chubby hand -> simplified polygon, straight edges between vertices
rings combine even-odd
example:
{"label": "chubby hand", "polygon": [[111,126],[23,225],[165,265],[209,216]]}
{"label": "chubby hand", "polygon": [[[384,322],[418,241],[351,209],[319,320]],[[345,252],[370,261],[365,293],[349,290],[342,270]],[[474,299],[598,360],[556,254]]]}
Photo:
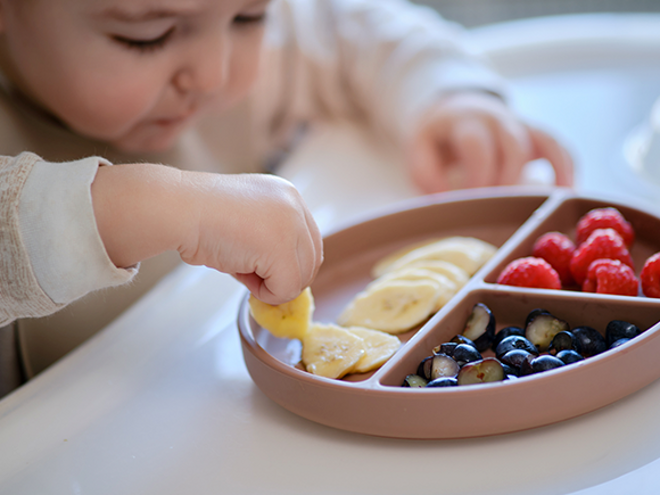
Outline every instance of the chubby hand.
{"label": "chubby hand", "polygon": [[322,239],[318,228],[301,196],[292,184],[285,180],[274,176],[258,174],[223,175],[197,174],[191,180],[198,181],[194,188],[199,215],[179,249],[183,261],[195,265],[205,265],[231,275],[244,284],[259,300],[271,304],[280,304],[294,299],[312,282],[323,260]]}
{"label": "chubby hand", "polygon": [[448,95],[427,112],[408,142],[407,163],[414,182],[426,193],[438,192],[453,189],[517,184],[524,165],[530,161],[541,158],[547,159],[554,169],[557,186],[571,186],[573,181],[573,165],[570,155],[552,136],[521,121],[499,97],[485,92],[467,91]]}
{"label": "chubby hand", "polygon": [[99,233],[109,256],[116,266],[128,267],[167,250],[177,250],[185,262],[195,265],[205,265],[231,275],[243,283],[261,301],[274,305],[287,302],[298,296],[313,280],[323,260],[323,248],[320,232],[301,196],[292,184],[278,177],[259,174],[226,175],[198,172],[184,172],[167,166],[151,164],[129,164],[100,167],[92,187],[92,198]]}

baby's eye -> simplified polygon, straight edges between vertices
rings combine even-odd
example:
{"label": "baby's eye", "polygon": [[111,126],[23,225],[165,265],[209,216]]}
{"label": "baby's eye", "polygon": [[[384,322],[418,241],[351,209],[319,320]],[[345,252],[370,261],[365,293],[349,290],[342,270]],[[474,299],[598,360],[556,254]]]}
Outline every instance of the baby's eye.
{"label": "baby's eye", "polygon": [[242,14],[236,15],[233,19],[233,24],[240,26],[246,26],[252,24],[261,24],[265,21],[266,17],[266,11],[256,14]]}
{"label": "baby's eye", "polygon": [[158,37],[149,39],[139,39],[118,35],[113,35],[112,39],[127,47],[127,48],[134,49],[144,52],[153,51],[163,47],[171,36],[174,30],[174,26]]}

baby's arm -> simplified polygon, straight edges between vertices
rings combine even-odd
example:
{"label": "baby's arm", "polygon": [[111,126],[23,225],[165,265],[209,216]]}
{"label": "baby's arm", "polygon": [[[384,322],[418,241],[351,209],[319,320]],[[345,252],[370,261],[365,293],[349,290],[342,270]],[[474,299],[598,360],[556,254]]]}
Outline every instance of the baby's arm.
{"label": "baby's arm", "polygon": [[322,263],[322,244],[319,230],[297,190],[288,181],[272,176],[257,174],[225,175],[197,172],[186,172],[160,165],[139,164],[100,167],[92,187],[93,204],[99,231],[110,258],[117,266],[126,267],[167,250],[177,250],[183,261],[193,265],[204,265],[232,275],[247,286],[256,297],[270,304],[279,304],[292,299],[311,283]]}
{"label": "baby's arm", "polygon": [[[469,33],[457,24],[445,21],[435,11],[400,0],[283,0],[274,5],[273,25],[265,41],[270,52],[255,97],[264,100],[255,107],[264,109],[271,128],[281,131],[289,124],[302,120],[347,118],[361,119],[408,151],[408,165],[413,177],[425,193],[456,187],[467,187],[515,183],[523,164],[535,158],[548,158],[555,169],[558,184],[567,185],[572,182],[572,164],[567,153],[553,138],[521,121],[504,102],[506,83],[470,45]],[[452,181],[450,172],[460,167],[465,171],[465,181]]]}

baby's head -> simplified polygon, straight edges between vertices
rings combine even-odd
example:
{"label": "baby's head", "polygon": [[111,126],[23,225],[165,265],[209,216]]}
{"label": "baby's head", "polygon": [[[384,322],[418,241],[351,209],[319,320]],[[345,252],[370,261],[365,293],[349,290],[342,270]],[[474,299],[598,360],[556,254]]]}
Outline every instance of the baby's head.
{"label": "baby's head", "polygon": [[269,0],[0,0],[0,66],[8,79],[23,95],[79,134],[104,141],[126,151],[153,151],[167,149],[199,110],[213,100],[215,104],[229,106],[247,93],[256,75],[266,9]]}

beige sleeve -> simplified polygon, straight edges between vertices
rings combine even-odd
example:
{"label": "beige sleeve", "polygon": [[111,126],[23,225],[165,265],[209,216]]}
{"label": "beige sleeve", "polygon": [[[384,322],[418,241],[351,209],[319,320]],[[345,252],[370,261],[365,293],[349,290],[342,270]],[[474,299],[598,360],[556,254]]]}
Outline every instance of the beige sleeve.
{"label": "beige sleeve", "polygon": [[93,290],[127,282],[135,275],[137,267],[124,270],[114,266],[107,255],[97,230],[92,207],[90,187],[99,165],[106,162],[96,157],[64,163],[46,163],[33,153],[24,153],[16,157],[0,157],[0,220],[3,226],[0,244],[0,325],[22,317],[36,317],[51,314],[76,299]]}
{"label": "beige sleeve", "polygon": [[449,92],[460,90],[479,90],[504,95],[505,89],[503,81],[470,45],[467,32],[458,25],[444,20],[433,9],[414,5],[403,0],[278,0],[272,6],[272,17],[266,36],[262,71],[254,95],[266,132],[275,135],[296,122],[333,118],[361,118],[374,128],[384,131],[396,138],[403,137],[432,103]]}

